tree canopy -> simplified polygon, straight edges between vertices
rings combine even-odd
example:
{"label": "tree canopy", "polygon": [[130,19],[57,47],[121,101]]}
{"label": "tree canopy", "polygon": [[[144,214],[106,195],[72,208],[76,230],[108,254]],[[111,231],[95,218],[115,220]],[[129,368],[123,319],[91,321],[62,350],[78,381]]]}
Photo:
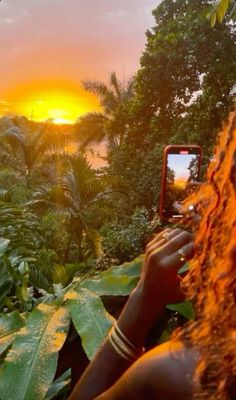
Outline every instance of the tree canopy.
{"label": "tree canopy", "polygon": [[157,200],[159,193],[163,146],[169,143],[194,143],[202,145],[207,162],[211,155],[216,135],[221,126],[222,122],[232,107],[234,95],[233,90],[236,78],[235,39],[236,41],[235,23],[229,24],[225,22],[212,28],[209,23],[207,16],[212,7],[212,1],[206,0],[200,0],[196,2],[185,0],[165,0],[154,10],[155,24],[152,30],[147,32],[147,43],[140,61],[140,67],[136,75],[134,87],[135,93],[126,113],[129,127],[124,145],[111,161],[113,170],[119,171],[129,183],[130,189],[137,204],[144,205],[148,208],[152,207]]}

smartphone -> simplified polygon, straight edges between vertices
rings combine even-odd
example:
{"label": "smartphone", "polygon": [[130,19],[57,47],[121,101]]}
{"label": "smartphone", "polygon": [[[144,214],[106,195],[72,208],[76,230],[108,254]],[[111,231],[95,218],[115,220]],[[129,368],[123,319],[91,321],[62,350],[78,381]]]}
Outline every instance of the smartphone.
{"label": "smartphone", "polygon": [[160,205],[160,213],[161,219],[165,220],[171,218],[175,218],[177,219],[182,217],[181,208],[182,203],[189,193],[191,186],[193,189],[195,183],[199,181],[200,168],[201,162],[201,153],[202,155],[201,147],[197,145],[169,145],[164,150],[164,155],[162,175],[162,181]]}

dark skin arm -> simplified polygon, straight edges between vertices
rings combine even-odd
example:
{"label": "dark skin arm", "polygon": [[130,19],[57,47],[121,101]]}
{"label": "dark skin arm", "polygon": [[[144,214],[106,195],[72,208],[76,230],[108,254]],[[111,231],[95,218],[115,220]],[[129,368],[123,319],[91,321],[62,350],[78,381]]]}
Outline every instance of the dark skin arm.
{"label": "dark skin arm", "polygon": [[[179,288],[180,279],[177,275],[178,270],[183,264],[177,250],[181,248],[184,252],[186,259],[191,258],[193,254],[192,234],[178,229],[173,230],[167,229],[168,239],[163,238],[163,233],[156,236],[147,246],[142,274],[139,282],[136,288],[132,293],[118,321],[118,326],[129,340],[134,345],[140,350],[143,346],[147,335],[155,320],[160,317],[166,304],[180,301],[181,295]],[[130,367],[132,363],[122,358],[113,348],[108,339],[106,339],[94,359],[86,370],[70,396],[69,400],[88,400],[93,399],[110,388],[109,394],[104,395],[104,399],[113,399],[113,395],[112,391],[117,389],[111,387],[124,373]],[[129,371],[137,371],[135,365],[138,365],[139,373],[142,365],[142,357],[140,360],[141,364],[135,363],[133,369]],[[147,363],[143,363],[143,376],[145,376],[144,370]],[[129,396],[129,399],[135,399],[136,397]],[[99,398],[103,399],[101,395]]]}
{"label": "dark skin arm", "polygon": [[164,400],[188,400],[192,399],[193,385],[193,375],[197,359],[196,353],[192,350],[184,348],[182,344],[178,342],[167,342],[150,351],[143,356],[127,370],[117,382],[108,390],[96,398],[96,400],[122,400],[126,399],[139,400],[153,399]]}

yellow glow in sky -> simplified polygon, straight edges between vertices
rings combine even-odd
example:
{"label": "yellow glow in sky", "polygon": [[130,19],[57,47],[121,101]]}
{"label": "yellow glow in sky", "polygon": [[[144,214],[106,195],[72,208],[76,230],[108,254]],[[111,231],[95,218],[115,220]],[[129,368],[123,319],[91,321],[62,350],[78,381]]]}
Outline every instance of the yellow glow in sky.
{"label": "yellow glow in sky", "polygon": [[[9,113],[11,113],[23,115],[30,119],[37,121],[44,121],[49,119],[59,124],[71,124],[75,123],[79,116],[91,111],[95,111],[99,110],[99,104],[98,100],[95,96],[85,92],[80,88],[73,88],[68,85],[68,87],[58,84],[57,87],[46,87],[46,85],[41,86],[33,85],[30,87],[18,88],[8,96],[7,101]],[[3,113],[0,109],[0,114],[4,114]]]}
{"label": "yellow glow in sky", "polygon": [[180,188],[183,188],[183,190],[186,186],[187,179],[184,175],[183,177],[180,177],[175,180],[174,185]]}
{"label": "yellow glow in sky", "polygon": [[16,108],[16,112],[36,121],[43,121],[48,119],[52,119],[56,123],[74,123],[79,116],[87,112],[86,104],[82,104],[79,98],[73,94],[65,93],[59,91],[57,92],[45,92],[39,93],[30,98],[22,99],[21,103]]}

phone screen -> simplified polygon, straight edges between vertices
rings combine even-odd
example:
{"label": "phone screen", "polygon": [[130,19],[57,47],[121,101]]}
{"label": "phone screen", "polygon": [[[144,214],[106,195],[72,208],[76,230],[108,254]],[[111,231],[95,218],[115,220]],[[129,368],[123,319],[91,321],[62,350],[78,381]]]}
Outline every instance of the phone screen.
{"label": "phone screen", "polygon": [[199,176],[199,172],[200,154],[198,148],[193,152],[190,150],[184,150],[178,149],[167,154],[166,159],[166,174],[165,191],[163,207],[163,214],[167,217],[174,217],[181,216],[181,208],[183,200],[187,197],[194,185],[193,184],[198,181]]}

